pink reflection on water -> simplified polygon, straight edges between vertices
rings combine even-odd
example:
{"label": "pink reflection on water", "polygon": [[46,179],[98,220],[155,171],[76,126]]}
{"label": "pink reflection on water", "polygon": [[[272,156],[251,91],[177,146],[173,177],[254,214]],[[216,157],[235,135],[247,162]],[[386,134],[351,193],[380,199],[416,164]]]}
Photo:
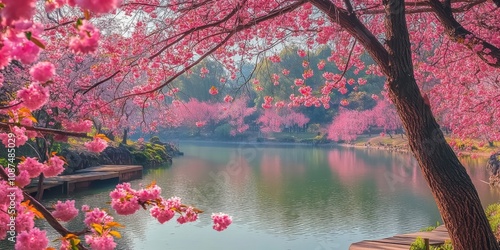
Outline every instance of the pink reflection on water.
{"label": "pink reflection on water", "polygon": [[346,184],[358,182],[360,178],[361,178],[369,172],[368,167],[365,162],[357,158],[355,153],[351,150],[343,150],[333,149],[328,152],[328,157],[329,167],[333,173],[337,174],[341,182]]}
{"label": "pink reflection on water", "polygon": [[341,149],[333,149],[328,152],[328,157],[329,167],[332,173],[337,176],[340,182],[348,186],[359,185],[364,180],[373,180],[379,192],[388,193],[394,192],[398,189],[402,188],[410,190],[413,193],[424,196],[429,196],[429,191],[421,174],[418,166],[415,161],[411,156],[395,152],[376,150],[367,150],[363,151],[359,150]]}
{"label": "pink reflection on water", "polygon": [[261,173],[264,178],[266,182],[275,183],[281,182],[282,172],[281,174],[282,168],[281,157],[280,155],[264,154],[263,154],[261,158],[261,162],[260,165],[261,169]]}

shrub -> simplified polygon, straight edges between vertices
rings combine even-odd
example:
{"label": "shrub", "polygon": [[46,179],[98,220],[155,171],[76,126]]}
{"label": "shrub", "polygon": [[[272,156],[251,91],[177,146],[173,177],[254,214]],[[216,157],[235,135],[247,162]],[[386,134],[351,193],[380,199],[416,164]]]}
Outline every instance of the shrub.
{"label": "shrub", "polygon": [[436,226],[431,226],[424,228],[421,229],[420,232],[428,232],[432,231],[438,227],[440,226],[439,220],[437,223],[436,221]]}
{"label": "shrub", "polygon": [[227,123],[225,123],[215,128],[214,132],[215,136],[222,139],[226,139],[231,137],[230,130],[231,132],[231,125]]}
{"label": "shrub", "polygon": [[491,228],[496,237],[497,241],[499,241],[500,239],[500,203],[496,203],[492,204],[487,207],[485,212]]}
{"label": "shrub", "polygon": [[426,250],[425,246],[425,242],[423,238],[419,237],[417,237],[415,241],[411,244],[410,249],[411,250]]}

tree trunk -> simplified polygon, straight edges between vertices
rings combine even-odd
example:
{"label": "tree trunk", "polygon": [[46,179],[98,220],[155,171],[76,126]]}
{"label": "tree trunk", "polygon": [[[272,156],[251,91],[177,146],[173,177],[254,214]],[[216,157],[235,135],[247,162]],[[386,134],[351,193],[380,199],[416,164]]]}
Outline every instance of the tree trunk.
{"label": "tree trunk", "polygon": [[125,145],[127,144],[128,134],[128,130],[130,129],[126,128],[125,127],[123,134],[123,138],[121,143]]}
{"label": "tree trunk", "polygon": [[414,77],[411,55],[411,49],[404,11],[404,0],[384,0],[386,12],[386,35],[389,58],[388,92],[391,99],[394,103],[406,131],[410,147],[433,194],[444,222],[448,230],[455,250],[487,249],[491,250],[500,249],[491,230],[475,188],[465,169],[447,143],[441,130],[433,116],[429,106],[425,104]]}

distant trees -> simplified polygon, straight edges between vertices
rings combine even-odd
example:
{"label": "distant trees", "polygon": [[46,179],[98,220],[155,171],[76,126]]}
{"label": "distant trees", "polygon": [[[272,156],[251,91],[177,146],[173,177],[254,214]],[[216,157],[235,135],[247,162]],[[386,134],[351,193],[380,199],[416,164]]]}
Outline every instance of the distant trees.
{"label": "distant trees", "polygon": [[369,110],[359,111],[355,110],[341,109],[339,113],[330,125],[328,129],[328,138],[335,141],[352,141],[357,139],[358,135],[362,134],[373,127],[377,127],[383,129],[383,131],[392,137],[391,133],[395,132],[402,129],[402,124],[393,105],[385,100],[379,100],[374,108]]}

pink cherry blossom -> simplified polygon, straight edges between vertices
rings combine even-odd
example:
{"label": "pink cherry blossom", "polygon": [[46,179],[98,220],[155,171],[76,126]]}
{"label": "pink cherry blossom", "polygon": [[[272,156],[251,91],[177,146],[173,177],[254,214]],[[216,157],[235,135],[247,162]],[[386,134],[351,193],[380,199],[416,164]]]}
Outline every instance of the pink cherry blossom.
{"label": "pink cherry blossom", "polygon": [[103,13],[110,12],[114,10],[121,5],[122,0],[75,0],[76,5],[77,5],[84,9],[87,9],[94,12],[99,13]]}
{"label": "pink cherry blossom", "polygon": [[105,140],[98,137],[94,137],[93,141],[84,143],[84,145],[88,150],[92,152],[99,153],[103,151],[107,148],[108,144]]}
{"label": "pink cherry blossom", "polygon": [[294,83],[296,86],[300,86],[304,84],[304,80],[302,79],[296,79],[295,78]]}
{"label": "pink cherry blossom", "polygon": [[209,93],[212,95],[217,95],[218,93],[218,89],[214,86],[213,86],[209,89]]}
{"label": "pink cherry blossom", "polygon": [[171,209],[173,208],[179,210],[180,210],[182,204],[181,202],[181,198],[175,196],[166,200],[166,206]]}
{"label": "pink cherry blossom", "polygon": [[19,97],[22,102],[22,106],[23,105],[32,111],[40,109],[42,106],[46,104],[49,99],[49,91],[48,87],[44,87],[38,83],[34,82],[28,86],[18,91],[17,93],[18,99]]}
{"label": "pink cherry blossom", "polygon": [[349,105],[349,103],[347,99],[343,99],[342,101],[341,99],[340,105],[345,106]]}
{"label": "pink cherry blossom", "polygon": [[153,185],[146,188],[141,189],[136,192],[136,196],[138,197],[140,202],[144,202],[152,200],[156,200],[160,198],[161,193],[161,189],[160,187],[156,185]]}
{"label": "pink cherry blossom", "polygon": [[15,250],[45,250],[47,247],[49,242],[46,235],[46,231],[39,230],[38,228],[34,228],[28,231],[23,231],[17,235],[15,247]]}
{"label": "pink cherry blossom", "polygon": [[91,234],[93,235],[85,235],[85,242],[90,245],[91,249],[94,250],[106,250],[115,249],[116,247],[116,242],[115,244],[114,239],[111,235],[107,234],[102,235]]}
{"label": "pink cherry blossom", "polygon": [[313,70],[309,69],[307,69],[307,71],[306,69],[302,75],[303,78],[305,79],[310,78],[314,75]]}
{"label": "pink cherry blossom", "polygon": [[[13,187],[7,182],[3,180],[0,180],[0,205],[9,204],[12,197],[17,205],[18,204],[24,199],[21,189],[14,187]],[[8,196],[13,192],[13,196],[12,196]]]}
{"label": "pink cherry blossom", "polygon": [[324,60],[320,60],[322,61],[318,62],[317,66],[319,70],[323,70],[325,66],[325,61]]}
{"label": "pink cherry blossom", "polygon": [[38,57],[40,50],[40,48],[32,42],[27,40],[26,40],[16,45],[13,49],[12,47],[12,52],[11,52],[13,57],[18,60],[25,64],[30,64],[34,62],[35,62]]}
{"label": "pink cherry blossom", "polygon": [[272,108],[272,105],[273,97],[269,96],[265,96],[264,98],[264,102],[261,106],[263,107],[261,108],[268,109]]}
{"label": "pink cherry blossom", "polygon": [[162,206],[164,207],[160,207],[156,205],[154,205],[150,210],[150,212],[151,216],[155,218],[162,224],[170,220],[174,217],[175,213],[175,212],[168,207]]}
{"label": "pink cherry blossom", "polygon": [[345,95],[348,91],[348,90],[346,87],[342,87],[337,90],[343,95]]}
{"label": "pink cherry blossom", "polygon": [[297,53],[300,57],[304,57],[308,54],[305,53],[307,52],[301,49],[299,49],[298,51],[297,49]]}
{"label": "pink cherry blossom", "polygon": [[[18,147],[24,145],[28,140],[28,138],[26,134],[26,129],[23,127],[14,126],[11,131],[14,133],[16,139],[15,143],[16,147]],[[0,139],[5,146],[7,146],[9,142],[9,135],[6,133],[0,133]]]}
{"label": "pink cherry blossom", "polygon": [[77,35],[69,39],[69,47],[76,53],[91,53],[96,51],[100,37],[100,31],[96,28],[90,23],[88,21],[84,20],[80,26],[78,26]]}
{"label": "pink cherry blossom", "polygon": [[85,214],[84,222],[89,228],[93,224],[105,224],[105,223],[113,221],[114,219],[112,216],[108,215],[108,213],[98,208],[94,208],[92,211],[87,205],[83,205],[82,207],[82,211],[86,213]]}
{"label": "pink cherry blossom", "polygon": [[53,177],[58,175],[64,171],[64,167],[63,167],[65,163],[61,158],[57,156],[50,157],[45,167],[42,171],[46,177]]}
{"label": "pink cherry blossom", "polygon": [[31,179],[32,178],[39,176],[42,171],[46,166],[43,164],[39,162],[37,158],[29,157],[27,157],[24,161],[19,164],[18,165],[18,169],[21,171],[25,170],[26,171],[29,173]]}
{"label": "pink cherry blossom", "polygon": [[58,200],[56,205],[54,205],[55,211],[52,212],[52,215],[59,220],[64,221],[66,222],[71,220],[77,216],[78,215],[78,211],[75,207],[75,201],[73,200],[68,200],[64,202],[59,201]]}
{"label": "pink cherry blossom", "polygon": [[48,62],[39,62],[33,66],[30,70],[29,72],[33,80],[40,82],[45,82],[51,79],[55,73],[55,67],[52,63]]}
{"label": "pink cherry blossom", "polygon": [[24,206],[22,205],[18,205],[17,208],[17,215],[15,219],[16,227],[16,231],[20,232],[23,231],[30,231],[34,226],[34,213],[32,212]]}
{"label": "pink cherry blossom", "polygon": [[4,44],[3,45],[0,49],[0,69],[3,69],[6,65],[10,64],[9,63],[12,59],[12,48],[11,43],[9,40],[0,38],[0,42]]}
{"label": "pink cherry blossom", "polygon": [[111,206],[118,214],[123,215],[128,215],[134,213],[140,209],[139,199],[136,195],[137,191],[136,191],[130,187],[130,183],[124,183],[122,184],[118,184],[114,190],[110,192],[111,202]]}
{"label": "pink cherry blossom", "polygon": [[289,75],[290,71],[286,69],[283,69],[282,72],[282,74],[286,76],[287,75]]}
{"label": "pink cherry blossom", "polygon": [[62,123],[63,126],[66,130],[74,132],[78,132],[87,133],[91,131],[93,126],[93,124],[91,120],[85,120],[76,122],[68,121],[64,120]]}
{"label": "pink cherry blossom", "polygon": [[269,59],[271,62],[276,63],[282,62],[281,61],[281,57],[278,55],[272,55],[274,56],[270,56]]}
{"label": "pink cherry blossom", "polygon": [[3,9],[1,9],[0,14],[4,20],[5,24],[10,24],[13,22],[18,20],[29,19],[33,16],[35,10],[36,0],[3,0],[2,2],[4,5]]}
{"label": "pink cherry blossom", "polygon": [[195,121],[195,126],[199,128],[205,126],[205,122],[203,121],[197,121],[196,123]]}
{"label": "pink cherry blossom", "polygon": [[202,78],[206,76],[209,72],[209,71],[206,67],[202,67],[200,70],[200,75]]}
{"label": "pink cherry blossom", "polygon": [[17,186],[18,186],[22,188],[30,184],[31,180],[30,176],[28,171],[24,170],[22,172],[21,170],[17,176],[16,177],[16,181],[15,179]]}
{"label": "pink cherry blossom", "polygon": [[61,242],[59,250],[71,250],[71,244],[69,240],[63,238],[62,240],[61,238]]}
{"label": "pink cherry blossom", "polygon": [[178,216],[177,222],[180,224],[188,223],[189,222],[193,222],[197,220],[198,218],[198,214],[195,212],[193,207],[188,207],[184,212],[184,214],[179,217]]}
{"label": "pink cherry blossom", "polygon": [[217,231],[222,231],[226,229],[232,222],[232,217],[226,214],[222,213],[217,213],[219,214],[212,214],[211,218],[212,218],[214,225],[213,224],[213,229]]}
{"label": "pink cherry blossom", "polygon": [[227,95],[224,97],[224,101],[227,103],[229,103],[233,101],[233,97],[229,96],[231,95]]}
{"label": "pink cherry blossom", "polygon": [[[21,131],[24,133],[21,135],[20,133],[19,137],[25,134],[28,138],[33,138],[37,136],[37,132],[36,131],[28,130],[21,128]],[[20,123],[21,125],[30,127],[33,126],[33,120],[32,120],[29,118],[25,117],[21,119]]]}
{"label": "pink cherry blossom", "polygon": [[[10,215],[7,214],[9,213],[0,213],[0,240],[4,240],[5,239],[7,235],[7,231],[11,230],[10,229],[10,226],[8,225],[10,222]],[[6,205],[2,205],[0,208],[1,209],[4,211],[8,210]]]}
{"label": "pink cherry blossom", "polygon": [[299,88],[299,91],[302,95],[307,96],[311,96],[312,92],[312,88],[309,86],[303,86]]}
{"label": "pink cherry blossom", "polygon": [[47,12],[51,12],[55,10],[56,9],[60,8],[68,1],[64,0],[50,0],[45,2],[45,9]]}

